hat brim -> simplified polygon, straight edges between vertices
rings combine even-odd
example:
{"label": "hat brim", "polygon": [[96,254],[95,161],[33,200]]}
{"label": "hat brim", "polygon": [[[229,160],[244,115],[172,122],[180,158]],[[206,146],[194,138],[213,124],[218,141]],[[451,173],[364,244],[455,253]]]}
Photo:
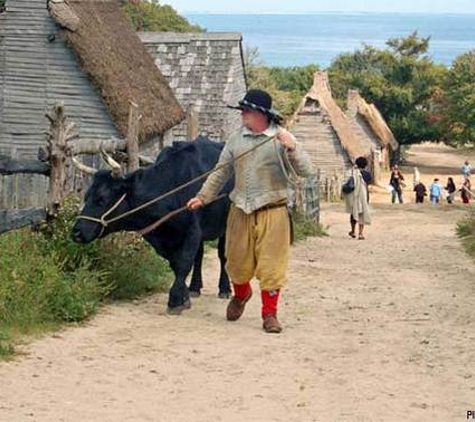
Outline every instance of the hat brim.
{"label": "hat brim", "polygon": [[273,122],[278,123],[284,119],[276,110],[272,109],[268,109],[246,101],[240,101],[238,106],[227,105],[228,108],[242,111],[245,110],[251,110],[258,111],[268,116]]}

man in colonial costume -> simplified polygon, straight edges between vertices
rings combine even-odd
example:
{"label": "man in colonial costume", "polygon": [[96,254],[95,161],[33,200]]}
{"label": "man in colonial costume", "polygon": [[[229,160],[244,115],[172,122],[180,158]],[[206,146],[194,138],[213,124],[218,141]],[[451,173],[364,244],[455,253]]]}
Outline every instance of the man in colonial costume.
{"label": "man in colonial costume", "polygon": [[[278,302],[281,290],[287,282],[286,275],[291,237],[291,229],[287,206],[287,179],[282,168],[282,158],[287,158],[298,175],[307,176],[313,172],[309,159],[291,133],[279,126],[282,117],[272,108],[272,98],[267,92],[260,90],[250,90],[235,108],[241,110],[242,120],[242,127],[230,136],[221,154],[217,167],[229,162],[233,164],[221,167],[210,175],[197,196],[188,202],[188,207],[193,210],[200,208],[213,200],[219,193],[228,179],[235,175],[235,186],[230,195],[232,206],[228,217],[226,237],[226,269],[233,285],[234,295],[227,306],[227,320],[237,321],[243,313],[246,304],[252,297],[251,280],[254,276],[259,280],[261,292],[263,327],[266,332],[278,333],[283,329],[277,318]],[[273,141],[264,144],[249,154],[233,162],[235,157],[263,141],[269,137],[274,137]]]}

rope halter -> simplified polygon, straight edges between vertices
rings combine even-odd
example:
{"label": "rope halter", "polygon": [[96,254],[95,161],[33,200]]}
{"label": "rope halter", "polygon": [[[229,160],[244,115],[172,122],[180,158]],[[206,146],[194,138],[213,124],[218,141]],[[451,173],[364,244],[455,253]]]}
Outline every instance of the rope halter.
{"label": "rope halter", "polygon": [[76,218],[77,220],[82,219],[90,221],[101,224],[101,230],[98,237],[101,237],[106,227],[111,223],[119,219],[116,217],[109,220],[105,219],[123,202],[126,197],[126,194],[123,194],[119,199],[119,200],[114,203],[111,208],[104,213],[100,218],[93,217],[85,215],[78,215]]}

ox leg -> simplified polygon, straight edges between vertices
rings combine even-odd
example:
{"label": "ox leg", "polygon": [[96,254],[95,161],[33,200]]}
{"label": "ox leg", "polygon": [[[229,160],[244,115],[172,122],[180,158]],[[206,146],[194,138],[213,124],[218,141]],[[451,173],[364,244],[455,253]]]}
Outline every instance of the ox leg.
{"label": "ox leg", "polygon": [[202,264],[204,249],[204,244],[201,240],[200,245],[195,258],[193,267],[193,271],[190,282],[189,293],[191,297],[199,297],[201,293],[201,290],[203,286],[202,279]]}
{"label": "ox leg", "polygon": [[168,311],[172,314],[180,314],[183,310],[188,308],[191,306],[188,289],[186,285],[186,279],[192,269],[194,261],[201,244],[201,234],[195,229],[196,235],[189,235],[183,242],[180,248],[175,251],[173,258],[169,261],[176,278],[169,292]]}
{"label": "ox leg", "polygon": [[220,269],[219,288],[219,292],[218,296],[221,298],[229,298],[231,295],[231,291],[229,279],[227,273],[225,269],[226,260],[225,253],[225,237],[223,236],[218,239],[218,255],[220,262]]}
{"label": "ox leg", "polygon": [[186,285],[186,279],[192,268],[194,259],[199,248],[200,238],[197,236],[188,237],[178,244],[174,238],[172,242],[166,242],[162,239],[152,234],[145,237],[146,241],[151,244],[158,254],[166,259],[169,263],[170,267],[174,273],[175,279],[169,291],[168,310],[169,314],[180,314],[184,309],[188,309],[191,305],[189,297],[188,289]]}
{"label": "ox leg", "polygon": [[186,278],[192,267],[192,261],[186,262],[181,262],[173,260],[174,261],[170,261],[170,265],[175,275],[175,279],[169,292],[168,309],[169,314],[181,314],[182,311],[191,307],[191,304],[188,291],[186,284]]}

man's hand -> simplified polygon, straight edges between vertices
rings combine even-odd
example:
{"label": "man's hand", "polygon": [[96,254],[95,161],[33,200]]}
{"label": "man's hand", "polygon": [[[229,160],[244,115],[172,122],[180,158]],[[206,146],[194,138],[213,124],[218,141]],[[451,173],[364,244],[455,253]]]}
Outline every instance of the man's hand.
{"label": "man's hand", "polygon": [[204,206],[204,204],[202,200],[197,197],[193,197],[195,198],[190,199],[187,204],[188,209],[192,210],[196,210]]}
{"label": "man's hand", "polygon": [[288,151],[294,151],[296,147],[295,137],[289,132],[282,128],[276,138]]}

